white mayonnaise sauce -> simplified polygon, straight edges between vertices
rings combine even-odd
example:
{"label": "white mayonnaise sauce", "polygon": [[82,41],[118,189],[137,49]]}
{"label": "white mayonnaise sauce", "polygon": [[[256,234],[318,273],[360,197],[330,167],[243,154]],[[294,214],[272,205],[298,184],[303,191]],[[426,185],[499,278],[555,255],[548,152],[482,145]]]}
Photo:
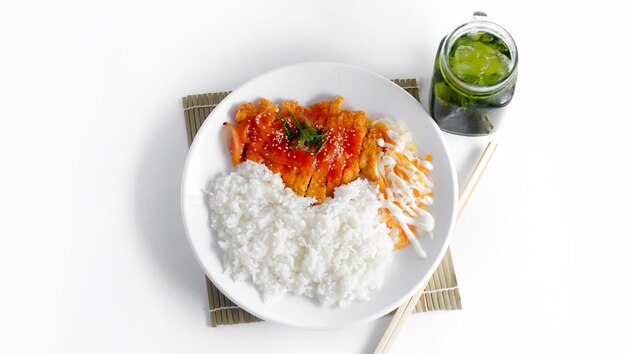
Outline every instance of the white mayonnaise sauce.
{"label": "white mayonnaise sauce", "polygon": [[[431,238],[435,225],[434,217],[427,211],[419,207],[420,203],[428,206],[433,204],[433,198],[429,195],[432,191],[433,183],[427,178],[423,172],[412,164],[417,157],[414,144],[409,133],[400,134],[394,130],[390,129],[385,132],[391,141],[388,142],[381,138],[377,140],[377,145],[386,149],[379,156],[377,163],[377,170],[385,187],[386,197],[382,205],[398,223],[403,232],[407,236],[416,252],[422,257],[427,257],[416,237],[427,233]],[[419,160],[419,165],[430,172],[433,168],[433,164],[426,160]],[[399,230],[392,230],[392,237],[399,237]],[[403,172],[403,176],[396,174],[395,168]],[[412,225],[415,229],[415,233],[408,227]]]}

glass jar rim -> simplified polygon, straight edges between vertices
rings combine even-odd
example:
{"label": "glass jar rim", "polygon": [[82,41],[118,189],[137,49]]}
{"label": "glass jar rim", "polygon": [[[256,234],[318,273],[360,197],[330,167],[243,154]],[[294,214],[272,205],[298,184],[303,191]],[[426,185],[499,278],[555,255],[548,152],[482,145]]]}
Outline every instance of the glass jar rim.
{"label": "glass jar rim", "polygon": [[[493,22],[486,19],[486,15],[482,13],[475,13],[474,17],[469,22],[465,23],[458,27],[445,37],[439,60],[441,60],[442,64],[445,69],[442,73],[451,83],[461,89],[481,94],[488,94],[496,92],[504,88],[516,78],[518,59],[517,46],[512,36],[504,28]],[[452,69],[449,59],[450,50],[455,41],[460,37],[468,33],[481,30],[484,31],[503,40],[508,47],[511,55],[511,67],[507,76],[495,84],[486,86],[482,86],[466,82],[456,75]]]}

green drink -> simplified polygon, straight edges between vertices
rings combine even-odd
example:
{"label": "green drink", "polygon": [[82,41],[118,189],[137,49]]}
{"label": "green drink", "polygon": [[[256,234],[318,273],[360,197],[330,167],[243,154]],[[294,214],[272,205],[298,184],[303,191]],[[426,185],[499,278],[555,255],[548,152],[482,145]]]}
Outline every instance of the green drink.
{"label": "green drink", "polygon": [[475,136],[491,134],[500,126],[504,108],[512,100],[517,76],[517,48],[511,36],[501,27],[486,20],[484,14],[475,13],[473,20],[461,26],[444,38],[441,42],[436,56],[430,96],[430,110],[431,114],[442,130],[457,134]]}

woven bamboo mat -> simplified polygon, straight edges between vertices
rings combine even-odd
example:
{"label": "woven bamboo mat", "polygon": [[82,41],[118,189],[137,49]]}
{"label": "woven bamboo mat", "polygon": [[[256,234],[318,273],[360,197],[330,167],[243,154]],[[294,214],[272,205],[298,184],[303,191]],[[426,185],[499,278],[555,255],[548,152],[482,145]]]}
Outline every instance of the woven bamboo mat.
{"label": "woven bamboo mat", "polygon": [[[440,310],[457,310],[462,308],[459,290],[450,250],[448,249],[442,261],[430,279],[420,299],[413,312],[424,312]],[[222,325],[255,322],[261,320],[240,308],[224,295],[206,278],[210,314],[213,327]],[[226,97],[230,92],[218,92],[214,93],[187,96],[182,98],[184,111],[184,115],[189,146],[191,144],[199,128],[218,103]],[[392,81],[400,86],[419,101],[420,99],[419,88],[415,79],[397,79]]]}

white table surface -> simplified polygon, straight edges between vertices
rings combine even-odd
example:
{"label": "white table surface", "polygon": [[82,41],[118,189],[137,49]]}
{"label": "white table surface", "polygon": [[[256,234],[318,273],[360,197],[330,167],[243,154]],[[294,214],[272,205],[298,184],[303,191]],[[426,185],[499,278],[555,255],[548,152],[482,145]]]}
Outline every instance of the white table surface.
{"label": "white table surface", "polygon": [[501,145],[454,235],[452,246],[464,310],[412,315],[394,347],[393,353],[439,353],[624,352],[623,336],[626,307],[623,271],[626,267],[624,222],[626,129],[623,16],[616,6],[599,1],[577,5],[569,3],[468,1],[267,1],[108,1],[94,2],[43,1],[3,3],[0,14],[0,134],[2,222],[1,232],[0,352],[101,353],[371,353],[390,319],[384,318],[359,327],[333,331],[303,331],[265,323],[210,328],[204,278],[186,242],[179,209],[179,184],[187,146],[180,99],[183,95],[231,89],[268,69],[304,61],[336,61],[360,66],[392,78],[421,77],[427,86],[439,39],[468,18],[474,10],[483,10],[513,33],[520,51],[518,87],[501,132],[490,138],[473,139],[446,135],[462,182],[488,139],[498,140]]}

